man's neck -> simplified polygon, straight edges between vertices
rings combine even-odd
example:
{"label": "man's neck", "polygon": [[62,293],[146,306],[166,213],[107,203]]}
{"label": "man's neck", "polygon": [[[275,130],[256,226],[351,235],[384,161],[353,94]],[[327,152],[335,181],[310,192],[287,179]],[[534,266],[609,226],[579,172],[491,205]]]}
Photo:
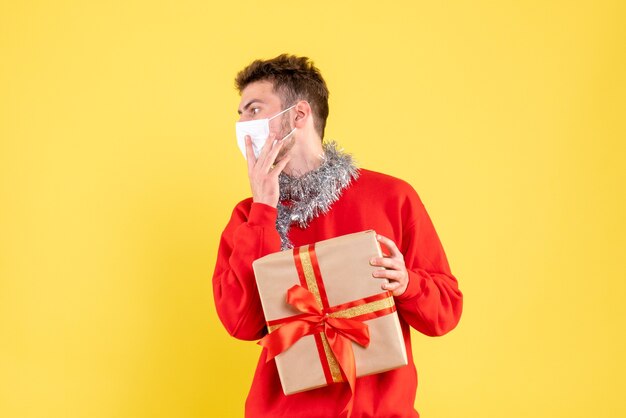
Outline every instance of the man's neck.
{"label": "man's neck", "polygon": [[309,172],[317,169],[321,165],[323,152],[322,141],[318,138],[312,138],[308,141],[304,140],[296,139],[297,143],[290,152],[291,157],[289,162],[284,169],[284,173],[292,177],[300,177]]}

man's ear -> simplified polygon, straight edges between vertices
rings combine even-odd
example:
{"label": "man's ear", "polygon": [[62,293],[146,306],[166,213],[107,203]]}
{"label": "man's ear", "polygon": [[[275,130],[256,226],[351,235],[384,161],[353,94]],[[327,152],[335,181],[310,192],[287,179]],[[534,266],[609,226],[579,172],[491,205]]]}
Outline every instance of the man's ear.
{"label": "man's ear", "polygon": [[312,110],[308,102],[301,99],[296,105],[294,109],[295,109],[296,113],[295,122],[295,127],[301,129],[307,125],[308,121],[312,121]]}

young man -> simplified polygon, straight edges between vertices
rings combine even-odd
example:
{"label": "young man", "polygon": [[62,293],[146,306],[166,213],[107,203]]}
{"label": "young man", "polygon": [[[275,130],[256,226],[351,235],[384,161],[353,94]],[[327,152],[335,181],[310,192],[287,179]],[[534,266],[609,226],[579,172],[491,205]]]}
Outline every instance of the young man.
{"label": "young man", "polygon": [[[406,345],[409,365],[401,368],[357,379],[352,418],[419,417],[414,405],[417,377],[411,351],[410,326],[427,335],[436,336],[445,334],[457,325],[462,311],[462,296],[430,219],[416,192],[406,182],[386,175],[355,167],[350,156],[342,152],[334,142],[322,142],[328,110],[328,89],[319,71],[307,57],[281,55],[273,59],[254,61],[237,75],[236,84],[241,96],[237,134],[240,147],[245,152],[252,196],[237,204],[221,238],[213,281],[214,298],[218,314],[227,331],[234,337],[245,340],[258,340],[268,333],[252,269],[252,261],[270,253],[372,228],[380,234],[378,240],[390,255],[370,260],[373,265],[386,268],[375,272],[370,280],[381,280],[381,288],[393,292]],[[339,417],[343,408],[347,384],[340,383],[287,396],[283,394],[274,360],[266,363],[266,350],[262,350],[246,404],[246,417],[297,418]]]}

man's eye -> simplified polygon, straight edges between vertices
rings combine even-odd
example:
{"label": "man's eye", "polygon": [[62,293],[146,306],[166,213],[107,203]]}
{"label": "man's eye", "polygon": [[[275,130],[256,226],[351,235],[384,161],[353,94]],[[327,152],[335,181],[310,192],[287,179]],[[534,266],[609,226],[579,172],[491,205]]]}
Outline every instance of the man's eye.
{"label": "man's eye", "polygon": [[254,107],[256,108],[251,108],[251,113],[254,115],[258,114],[260,110],[258,107]]}

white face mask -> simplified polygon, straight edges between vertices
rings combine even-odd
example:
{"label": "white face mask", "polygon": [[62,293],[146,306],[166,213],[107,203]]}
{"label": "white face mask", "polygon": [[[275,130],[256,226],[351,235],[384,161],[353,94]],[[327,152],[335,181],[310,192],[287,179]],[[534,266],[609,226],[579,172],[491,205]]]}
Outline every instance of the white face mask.
{"label": "white face mask", "polygon": [[[269,118],[260,119],[241,122],[236,122],[236,133],[238,146],[244,157],[247,159],[246,153],[245,138],[246,136],[250,136],[255,157],[258,157],[262,148],[270,134],[270,130],[269,121],[295,107],[294,105],[286,109]],[[282,139],[283,140],[290,136],[295,130],[295,128]]]}

